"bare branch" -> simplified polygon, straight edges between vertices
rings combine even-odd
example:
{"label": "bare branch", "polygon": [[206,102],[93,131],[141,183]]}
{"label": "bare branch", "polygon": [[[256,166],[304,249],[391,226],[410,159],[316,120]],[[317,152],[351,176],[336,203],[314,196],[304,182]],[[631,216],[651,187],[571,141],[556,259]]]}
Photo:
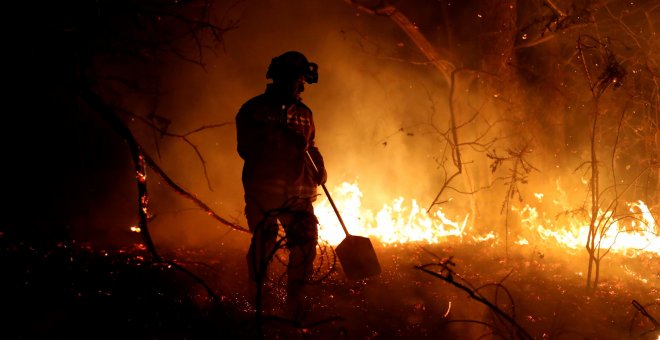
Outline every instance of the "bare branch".
{"label": "bare branch", "polygon": [[245,232],[249,232],[248,229],[237,224],[229,221],[221,217],[206,204],[194,195],[188,192],[182,188],[171,179],[157,164],[153,159],[146,154],[144,154],[144,158],[147,163],[169,186],[184,197],[192,201],[208,214],[211,217],[215,219],[221,223],[231,228],[236,230]]}
{"label": "bare branch", "polygon": [[[233,122],[226,122],[214,124],[203,125],[186,133],[180,134],[173,133],[168,131],[170,121],[156,115],[152,112],[146,118],[130,111],[122,108],[115,107],[115,109],[139,120],[149,126],[162,137],[163,136],[178,138],[182,140],[191,147],[202,165],[204,176],[207,182],[207,185],[210,191],[214,191],[213,190],[208,174],[207,163],[197,145],[192,142],[188,137],[193,134],[204,130],[222,127],[234,124]],[[156,147],[159,148],[159,144],[156,139]]]}
{"label": "bare branch", "polygon": [[394,6],[385,1],[381,1],[379,5],[372,7],[367,7],[359,4],[357,0],[344,0],[348,3],[356,7],[363,12],[375,15],[387,16],[397,24],[402,31],[404,31],[417,47],[422,54],[428,59],[442,76],[448,85],[451,81],[451,73],[455,70],[455,66],[449,61],[442,58],[435,48],[425,36],[420,31],[416,25]]}
{"label": "bare branch", "polygon": [[[525,329],[516,322],[514,318],[502,310],[497,306],[481,295],[478,291],[456,281],[453,277],[457,274],[448,266],[453,264],[453,262],[447,261],[441,261],[438,263],[434,263],[415,266],[415,268],[451,284],[467,293],[470,297],[486,306],[504,320],[515,328],[517,336],[524,339],[534,339]],[[434,271],[428,268],[431,267],[439,267],[440,271]]]}

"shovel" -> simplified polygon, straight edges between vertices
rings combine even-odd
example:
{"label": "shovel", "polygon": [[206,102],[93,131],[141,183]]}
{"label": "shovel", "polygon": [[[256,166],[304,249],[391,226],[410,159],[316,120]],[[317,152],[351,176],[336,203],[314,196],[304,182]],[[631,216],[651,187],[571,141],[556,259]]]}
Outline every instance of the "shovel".
{"label": "shovel", "polygon": [[[355,280],[359,280],[380,274],[381,268],[373,246],[369,238],[350,234],[347,229],[334,202],[331,197],[329,192],[324,184],[321,184],[323,189],[346,235],[345,239],[335,248],[336,252],[344,272],[349,279]],[[308,152],[307,151],[307,157],[317,174],[319,170]]]}

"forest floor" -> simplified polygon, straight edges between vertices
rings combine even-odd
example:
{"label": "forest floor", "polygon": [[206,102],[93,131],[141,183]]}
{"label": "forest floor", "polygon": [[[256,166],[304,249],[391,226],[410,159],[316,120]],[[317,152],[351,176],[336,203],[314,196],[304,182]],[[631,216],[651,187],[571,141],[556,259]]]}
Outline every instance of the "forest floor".
{"label": "forest floor", "polygon": [[[280,310],[283,291],[277,279],[285,270],[278,260],[272,266],[272,280],[268,285],[269,306],[259,328],[255,318],[254,308],[248,298],[243,251],[246,242],[227,242],[213,249],[191,248],[161,249],[161,255],[175,263],[153,263],[144,248],[137,245],[103,249],[73,242],[40,242],[20,240],[0,230],[0,306],[0,334],[2,338],[181,339],[256,338],[303,339],[427,338],[439,339],[525,338],[548,339],[657,339],[660,333],[660,256],[649,254],[633,257],[609,254],[602,261],[601,276],[596,292],[589,295],[585,288],[586,257],[582,253],[558,255],[530,247],[513,246],[508,249],[498,243],[481,242],[476,244],[375,246],[384,272],[379,276],[355,282],[346,279],[339,264],[329,254],[317,275],[321,279],[311,288],[311,311],[294,321]],[[452,280],[448,281],[418,269],[418,265],[437,263],[448,258],[452,261]],[[513,324],[474,297],[482,297],[511,317]],[[197,279],[202,280],[218,299],[214,299]],[[179,269],[177,265],[193,273],[194,277]]]}

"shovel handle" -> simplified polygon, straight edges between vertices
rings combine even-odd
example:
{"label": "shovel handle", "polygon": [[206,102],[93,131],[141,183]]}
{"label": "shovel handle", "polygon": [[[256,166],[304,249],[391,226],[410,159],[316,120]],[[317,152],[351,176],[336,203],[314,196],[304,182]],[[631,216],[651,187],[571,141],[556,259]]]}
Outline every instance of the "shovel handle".
{"label": "shovel handle", "polygon": [[[328,199],[345,233],[347,237],[350,236],[350,235],[340,214],[334,202],[331,197],[329,192],[326,187],[325,184],[321,184],[326,196]],[[319,170],[314,161],[309,153],[310,152],[306,150],[306,155],[308,159],[313,167],[315,172],[318,174]]]}

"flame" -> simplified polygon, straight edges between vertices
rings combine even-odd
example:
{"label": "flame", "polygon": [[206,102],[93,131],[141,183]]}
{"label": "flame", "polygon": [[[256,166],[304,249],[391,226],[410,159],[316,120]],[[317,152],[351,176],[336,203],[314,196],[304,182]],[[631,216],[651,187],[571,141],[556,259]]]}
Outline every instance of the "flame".
{"label": "flame", "polygon": [[[636,255],[642,251],[660,254],[660,239],[656,230],[657,226],[653,215],[648,207],[643,201],[639,201],[626,204],[630,213],[623,216],[615,217],[612,211],[598,211],[598,220],[612,221],[600,227],[602,231],[597,238],[601,249],[611,249],[612,252],[621,253],[625,255]],[[531,230],[536,230],[543,240],[551,240],[565,247],[573,249],[584,248],[588,237],[590,221],[588,217],[573,217],[566,220],[563,226],[557,226],[552,219],[542,216],[532,207],[528,205],[519,211],[521,223]]]}
{"label": "flame", "polygon": [[[414,199],[410,200],[399,197],[384,205],[376,212],[362,207],[362,194],[357,183],[344,182],[332,191],[332,196],[350,234],[373,238],[385,245],[394,245],[411,242],[438,243],[451,239],[460,242],[483,242],[491,240],[495,243],[501,237],[500,232],[493,230],[479,231],[468,228],[469,214],[450,217],[440,207],[429,215]],[[602,237],[597,238],[601,249],[609,249],[613,252],[631,256],[644,252],[660,253],[660,238],[657,231],[658,227],[649,207],[642,200],[626,204],[630,213],[616,217],[612,211],[600,211],[597,218],[609,221],[602,229]],[[583,249],[586,245],[590,221],[590,216],[574,214],[561,219],[549,218],[535,207],[528,204],[522,207],[513,207],[513,215],[522,229],[514,243],[521,246],[526,246],[536,242],[553,243],[565,249]],[[339,244],[346,236],[327,198],[322,198],[314,207],[320,222],[319,235],[321,239],[333,245]],[[540,203],[545,194],[538,193],[534,195]],[[565,209],[566,205],[554,200]]]}
{"label": "flame", "polygon": [[[466,236],[465,230],[469,215],[467,214],[454,220],[447,217],[440,208],[432,214],[427,214],[425,209],[421,208],[415,199],[411,200],[410,205],[405,205],[405,199],[401,197],[394,199],[391,204],[386,204],[376,213],[369,209],[361,209],[361,202],[362,194],[357,184],[344,182],[334,190],[332,195],[349,233],[367,237],[374,237],[384,244],[390,244],[415,242],[438,243],[450,237],[456,237],[460,239]],[[324,199],[316,204],[315,210],[320,222],[319,232],[320,238],[334,245],[339,244],[346,236],[328,200]]]}

